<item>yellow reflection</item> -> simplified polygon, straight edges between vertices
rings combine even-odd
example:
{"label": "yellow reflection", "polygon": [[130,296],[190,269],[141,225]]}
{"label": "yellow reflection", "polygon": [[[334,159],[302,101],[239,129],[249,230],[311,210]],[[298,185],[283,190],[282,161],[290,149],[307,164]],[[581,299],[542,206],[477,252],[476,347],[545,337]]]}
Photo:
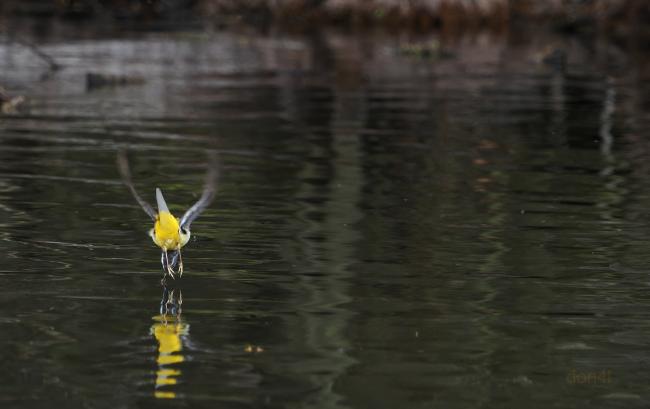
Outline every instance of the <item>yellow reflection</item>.
{"label": "yellow reflection", "polygon": [[176,384],[182,373],[180,369],[174,366],[186,360],[182,353],[183,345],[183,338],[189,334],[189,325],[181,321],[181,311],[182,297],[179,290],[177,297],[174,290],[169,291],[164,287],[163,297],[161,304],[161,314],[153,318],[155,322],[151,328],[150,333],[154,336],[158,343],[158,355],[156,360],[158,368],[156,372],[155,388],[154,397],[162,399],[172,399],[177,397],[176,393],[168,388]]}
{"label": "yellow reflection", "polygon": [[155,397],[161,399],[172,399],[176,397],[176,394],[173,392],[168,392],[156,391],[154,394]]}

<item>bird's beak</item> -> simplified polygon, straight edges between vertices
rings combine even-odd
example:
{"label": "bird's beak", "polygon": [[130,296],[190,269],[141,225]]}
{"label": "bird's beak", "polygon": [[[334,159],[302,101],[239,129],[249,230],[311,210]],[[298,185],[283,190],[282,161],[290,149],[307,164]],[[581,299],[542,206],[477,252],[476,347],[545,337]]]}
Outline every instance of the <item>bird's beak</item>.
{"label": "bird's beak", "polygon": [[161,190],[158,188],[156,188],[156,199],[157,201],[158,213],[165,212],[169,213],[169,210],[162,194]]}

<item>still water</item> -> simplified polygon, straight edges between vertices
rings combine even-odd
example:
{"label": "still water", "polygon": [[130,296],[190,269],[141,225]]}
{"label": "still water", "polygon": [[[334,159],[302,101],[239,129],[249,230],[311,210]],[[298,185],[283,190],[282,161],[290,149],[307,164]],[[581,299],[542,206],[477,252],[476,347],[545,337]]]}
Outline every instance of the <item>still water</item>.
{"label": "still water", "polygon": [[[648,86],[624,61],[610,60],[572,40],[560,40],[567,55],[566,68],[542,63],[538,54],[546,43],[508,41],[479,36],[451,43],[452,54],[441,58],[402,51],[413,39],[397,37],[296,36],[225,33],[143,33],[72,37],[63,32],[44,40],[43,48],[66,68],[52,74],[30,51],[10,43],[0,46],[0,84],[29,98],[19,112],[0,117],[0,404],[4,408],[128,408],[139,407],[236,408],[349,408],[646,407],[650,402],[648,359],[650,340],[649,218],[650,192]],[[208,152],[218,152],[221,177],[215,202],[193,225],[193,238],[183,251],[185,274],[166,289],[161,288],[160,253],[146,234],[152,223],[123,186],[115,164],[118,150],[128,151],[135,186],[152,203],[155,187],[162,187],[172,212],[179,215],[200,196]],[[85,80],[88,72],[139,77],[145,82],[88,90]]]}

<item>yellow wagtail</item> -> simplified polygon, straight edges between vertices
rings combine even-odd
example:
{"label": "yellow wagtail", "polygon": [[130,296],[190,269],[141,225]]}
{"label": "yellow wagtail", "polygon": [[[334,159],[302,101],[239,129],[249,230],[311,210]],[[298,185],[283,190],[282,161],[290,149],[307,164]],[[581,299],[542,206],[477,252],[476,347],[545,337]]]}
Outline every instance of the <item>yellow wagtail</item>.
{"label": "yellow wagtail", "polygon": [[[127,156],[123,151],[118,151],[118,167],[124,183],[129,189],[136,200],[154,222],[154,227],[150,229],[149,234],[155,244],[162,249],[161,260],[164,281],[167,274],[174,278],[176,273],[182,277],[183,265],[181,253],[181,248],[187,244],[191,236],[190,225],[211,202],[215,194],[218,175],[215,155],[211,155],[205,183],[202,195],[196,203],[188,209],[179,220],[171,214],[160,189],[156,187],[156,199],[158,211],[156,212],[150,204],[140,197],[132,182]],[[178,271],[173,270],[178,260]],[[170,263],[170,257],[168,253],[172,253]]]}

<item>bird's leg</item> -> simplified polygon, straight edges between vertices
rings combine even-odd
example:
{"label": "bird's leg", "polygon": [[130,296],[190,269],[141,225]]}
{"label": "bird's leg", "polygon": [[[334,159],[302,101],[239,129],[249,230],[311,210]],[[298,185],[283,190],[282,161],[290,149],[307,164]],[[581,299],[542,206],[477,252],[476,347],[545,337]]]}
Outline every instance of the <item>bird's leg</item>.
{"label": "bird's leg", "polygon": [[169,262],[168,254],[166,249],[163,250],[164,254],[166,263],[167,271],[167,273],[173,278],[171,279],[175,279],[174,272],[172,267]]}
{"label": "bird's leg", "polygon": [[163,272],[163,276],[161,280],[161,284],[165,289],[166,292],[166,273],[165,256],[166,254],[164,250],[161,253],[161,263]]}
{"label": "bird's leg", "polygon": [[179,246],[178,250],[179,260],[179,267],[178,271],[179,277],[182,277],[183,271],[183,265],[181,249]]}

